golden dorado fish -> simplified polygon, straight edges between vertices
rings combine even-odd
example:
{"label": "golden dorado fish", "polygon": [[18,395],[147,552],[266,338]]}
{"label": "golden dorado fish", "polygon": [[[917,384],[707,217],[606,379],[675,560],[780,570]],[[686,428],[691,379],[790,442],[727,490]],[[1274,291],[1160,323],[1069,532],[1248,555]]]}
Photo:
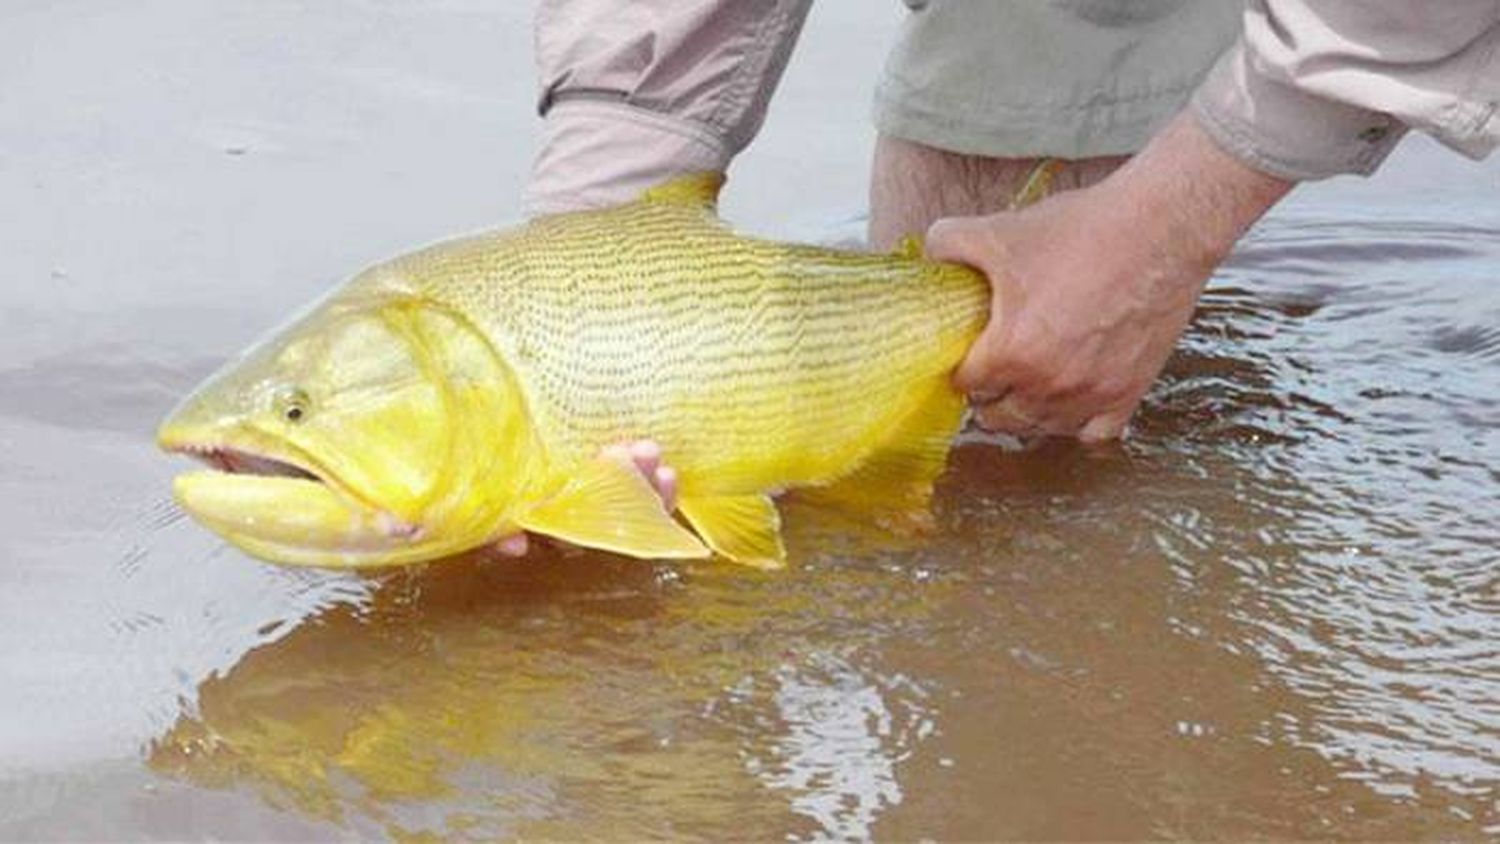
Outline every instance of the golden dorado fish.
{"label": "golden dorado fish", "polygon": [[[773,494],[803,487],[820,499],[865,514],[922,515],[962,416],[963,400],[949,384],[950,373],[985,323],[990,297],[984,277],[969,268],[925,260],[915,241],[886,256],[780,243],[736,235],[713,212],[722,176],[707,173],[670,182],[621,207],[543,217],[514,229],[444,242],[371,267],[206,382],[161,424],[161,447],[201,457],[211,468],[178,476],[175,497],[199,521],[254,556],[291,564],[355,567],[410,563],[454,554],[523,530],[645,559],[722,557],[755,566],[778,567],[786,559]],[[651,438],[679,475],[679,523],[635,469],[601,453],[606,445]]]}

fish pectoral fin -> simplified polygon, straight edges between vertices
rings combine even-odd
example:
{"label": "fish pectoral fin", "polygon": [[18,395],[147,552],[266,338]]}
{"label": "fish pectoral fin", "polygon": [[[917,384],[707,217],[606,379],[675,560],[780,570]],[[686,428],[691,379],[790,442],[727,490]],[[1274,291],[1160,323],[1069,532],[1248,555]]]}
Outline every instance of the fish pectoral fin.
{"label": "fish pectoral fin", "polygon": [[691,173],[676,177],[646,190],[641,196],[641,201],[659,203],[685,205],[715,210],[717,206],[718,197],[725,180],[724,174],[715,170]]}
{"label": "fish pectoral fin", "polygon": [[710,556],[710,550],[666,511],[657,493],[635,468],[602,455],[590,463],[558,493],[520,516],[516,522],[524,529],[579,545],[642,558],[702,558]]}
{"label": "fish pectoral fin", "polygon": [[885,528],[904,533],[924,531],[934,526],[929,505],[935,482],[945,469],[948,452],[962,420],[965,401],[944,376],[934,380],[909,413],[898,421],[885,441],[853,472],[825,486],[801,488],[796,491],[797,499],[819,506],[826,506],[862,518],[872,519]]}
{"label": "fish pectoral fin", "polygon": [[735,562],[763,569],[776,569],[784,566],[786,554],[780,533],[780,517],[775,505],[767,495],[683,498],[679,503],[679,510],[713,551]]}

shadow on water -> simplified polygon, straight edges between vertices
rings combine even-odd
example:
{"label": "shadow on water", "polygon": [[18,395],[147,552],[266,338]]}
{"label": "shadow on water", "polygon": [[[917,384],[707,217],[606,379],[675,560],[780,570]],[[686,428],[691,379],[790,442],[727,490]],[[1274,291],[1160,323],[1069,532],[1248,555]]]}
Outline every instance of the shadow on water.
{"label": "shadow on water", "polygon": [[[594,838],[1482,838],[1500,833],[1500,566],[1496,566],[1500,390],[1488,326],[1500,324],[1500,236],[1395,225],[1363,230],[1294,220],[1265,226],[1221,275],[1128,444],[1094,449],[1049,442],[1018,451],[967,434],[938,492],[938,531],[919,542],[880,542],[794,502],[787,514],[794,566],[772,575],[717,565],[656,565],[551,547],[519,562],[474,555],[366,579],[308,575],[253,565],[158,508],[141,517],[150,536],[119,557],[109,632],[129,658],[98,673],[99,690],[142,684],[144,657],[172,668],[183,702],[152,718],[147,764],[179,791],[160,828],[180,831],[211,794],[243,797],[235,827],[197,819],[205,836],[307,821],[319,835]],[[1337,261],[1341,281],[1305,269]]]}

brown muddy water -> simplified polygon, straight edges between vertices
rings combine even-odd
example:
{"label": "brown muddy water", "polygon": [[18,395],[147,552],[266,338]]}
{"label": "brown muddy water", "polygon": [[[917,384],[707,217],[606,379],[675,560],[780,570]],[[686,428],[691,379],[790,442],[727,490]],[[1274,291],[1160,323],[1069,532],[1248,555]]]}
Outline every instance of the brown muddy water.
{"label": "brown muddy water", "polygon": [[[1409,142],[1378,178],[1314,185],[1263,224],[1216,279],[1191,332],[1125,445],[1090,450],[1062,442],[1020,450],[971,438],[956,453],[938,499],[939,533],[918,544],[877,543],[809,514],[790,513],[793,567],[774,576],[717,565],[655,565],[555,549],[518,562],[477,556],[373,578],[275,568],[243,557],[180,516],[166,496],[177,463],[152,451],[151,427],[184,390],[261,330],[356,267],[422,241],[514,219],[533,129],[525,4],[12,2],[0,14],[0,839],[351,839],[427,833],[446,838],[977,839],[1497,839],[1500,825],[1500,164],[1470,165],[1422,141]],[[758,230],[825,241],[854,231],[869,140],[864,118],[870,80],[899,11],[830,0],[819,6],[763,139],[738,168],[727,213]]]}

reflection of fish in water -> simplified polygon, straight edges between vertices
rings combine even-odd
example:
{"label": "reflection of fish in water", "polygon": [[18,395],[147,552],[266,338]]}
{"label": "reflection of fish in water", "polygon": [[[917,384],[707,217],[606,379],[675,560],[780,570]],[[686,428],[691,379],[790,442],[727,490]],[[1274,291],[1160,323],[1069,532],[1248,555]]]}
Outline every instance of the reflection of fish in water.
{"label": "reflection of fish in water", "polygon": [[[705,572],[692,590],[663,589],[658,569],[542,547],[539,564],[502,566],[475,554],[417,575],[389,577],[366,604],[327,608],[279,639],[252,650],[228,671],[203,680],[191,709],[151,743],[147,762],[154,771],[204,787],[253,791],[274,805],[360,832],[373,824],[391,834],[429,829],[446,839],[577,838],[571,823],[587,828],[601,817],[633,825],[615,836],[659,840],[663,830],[723,829],[727,807],[744,805],[736,820],[772,829],[787,812],[783,801],[764,801],[763,785],[743,764],[739,728],[704,715],[705,708],[746,676],[773,677],[789,638],[760,634],[765,620],[813,610],[807,592],[779,578],[757,579],[756,601],[742,602],[746,580],[729,572]],[[904,595],[901,601],[868,605],[882,621],[921,612],[925,605]],[[727,639],[765,642],[764,647],[704,647]]]}
{"label": "reflection of fish in water", "polygon": [[271,802],[320,819],[347,823],[351,809],[391,822],[399,804],[443,800],[453,796],[455,771],[469,764],[524,766],[513,749],[539,698],[548,698],[551,680],[546,671],[528,670],[526,654],[506,645],[505,634],[485,624],[456,623],[444,629],[441,619],[420,629],[426,635],[412,636],[405,617],[397,624],[370,623],[356,610],[340,606],[279,641],[252,652],[227,674],[208,678],[200,686],[193,711],[152,743],[148,762],[156,771],[215,788],[251,786]]}
{"label": "reflection of fish in water", "polygon": [[[518,229],[441,244],[372,268],[199,389],[161,426],[162,446],[203,457],[217,469],[178,477],[176,495],[190,514],[252,554],[286,563],[343,566],[406,563],[452,554],[522,529],[633,556],[680,558],[720,555],[751,565],[776,566],[785,559],[773,491],[810,486],[828,503],[920,520],[963,410],[948,375],[984,321],[989,302],[984,280],[970,269],[923,260],[914,245],[885,256],[775,243],[736,236],[711,213],[722,177],[702,174],[669,183],[620,208],[542,218]],[[655,439],[680,476],[680,509],[697,536],[674,521],[639,474],[598,452],[607,444],[641,438]]]}

